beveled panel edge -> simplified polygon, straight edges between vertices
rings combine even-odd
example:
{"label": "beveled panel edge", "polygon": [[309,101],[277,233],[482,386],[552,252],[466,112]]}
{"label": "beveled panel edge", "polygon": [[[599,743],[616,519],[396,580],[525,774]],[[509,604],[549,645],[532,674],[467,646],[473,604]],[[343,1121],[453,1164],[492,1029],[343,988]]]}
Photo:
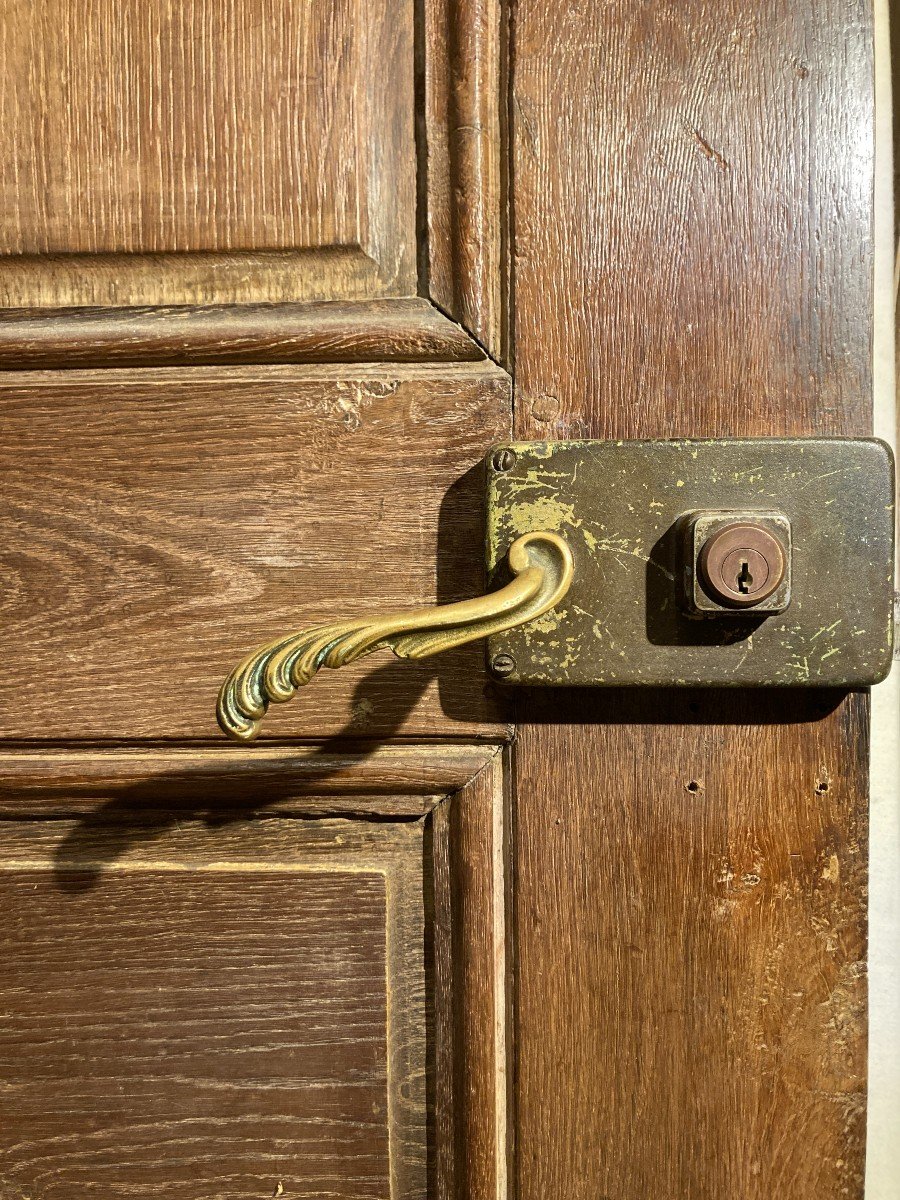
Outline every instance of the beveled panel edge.
{"label": "beveled panel edge", "polygon": [[434,896],[435,1092],[435,1195],[465,1196],[470,1200],[503,1200],[507,1196],[511,1142],[508,1114],[512,1056],[510,1038],[511,977],[507,951],[509,874],[506,868],[508,747],[499,749],[474,779],[435,808],[430,817]]}
{"label": "beveled panel edge", "polygon": [[378,296],[407,296],[416,294],[418,278],[418,183],[420,149],[416,133],[417,112],[416,51],[418,0],[357,0],[358,25],[365,30],[362,71],[357,98],[358,165],[361,188],[359,238],[362,249],[378,267]]}
{"label": "beveled panel edge", "polygon": [[327,301],[305,304],[271,304],[116,308],[0,309],[0,369],[203,365],[241,363],[465,362],[485,360],[485,353],[458,324],[443,315],[425,299]]}
{"label": "beveled panel edge", "polygon": [[424,58],[425,146],[420,148],[420,191],[426,212],[427,252],[422,268],[423,288],[442,310],[460,322],[497,362],[504,363],[507,356],[506,318],[505,153],[505,49],[507,38],[505,7],[501,0],[425,0],[423,22]]}
{"label": "beveled panel edge", "polygon": [[392,294],[379,264],[359,245],[340,245],[277,250],[91,253],[87,252],[0,255],[0,304],[4,308],[111,308],[145,306],[241,304],[370,299]]}
{"label": "beveled panel edge", "polygon": [[279,872],[329,870],[343,874],[348,869],[390,875],[417,837],[414,822],[346,822],[338,819],[293,823],[274,821],[229,821],[216,825],[202,820],[165,821],[150,837],[140,833],[141,822],[133,823],[134,837],[123,838],[121,824],[62,820],[50,822],[15,819],[4,823],[0,854],[0,869],[39,869],[51,861],[68,870],[96,868],[101,871],[194,870],[214,873],[253,871]]}
{"label": "beveled panel edge", "polygon": [[[0,748],[0,819],[107,811],[122,819],[138,819],[152,811],[175,811],[186,820],[200,812],[234,818],[241,815],[370,815],[414,819],[428,814],[443,798],[461,791],[498,757],[497,744],[423,744],[332,747],[311,745],[297,746],[141,748]],[[217,801],[214,809],[210,804],[211,793]]]}

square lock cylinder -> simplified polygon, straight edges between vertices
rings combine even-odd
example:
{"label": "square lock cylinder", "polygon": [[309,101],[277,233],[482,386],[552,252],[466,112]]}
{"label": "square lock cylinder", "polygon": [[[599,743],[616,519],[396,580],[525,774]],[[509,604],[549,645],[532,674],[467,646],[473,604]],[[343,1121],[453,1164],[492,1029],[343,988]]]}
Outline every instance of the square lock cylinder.
{"label": "square lock cylinder", "polygon": [[780,613],[789,606],[791,594],[792,549],[790,520],[781,513],[749,511],[692,513],[681,519],[684,530],[684,585],[683,600],[687,611],[702,616],[732,616],[736,613]]}

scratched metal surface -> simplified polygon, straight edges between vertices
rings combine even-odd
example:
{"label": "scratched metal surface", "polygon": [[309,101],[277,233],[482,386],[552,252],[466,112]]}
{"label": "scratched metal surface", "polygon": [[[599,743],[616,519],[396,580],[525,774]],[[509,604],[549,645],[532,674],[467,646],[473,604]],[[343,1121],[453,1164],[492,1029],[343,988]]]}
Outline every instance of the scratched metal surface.
{"label": "scratched metal surface", "polygon": [[[498,654],[511,655],[516,667],[504,682],[547,685],[652,686],[864,686],[881,680],[890,669],[892,637],[894,467],[887,446],[873,439],[730,439],[674,441],[511,443],[517,457],[511,470],[496,471],[488,454],[488,568],[495,585],[503,581],[503,560],[510,543],[522,533],[545,529],[565,536],[575,556],[575,580],[562,606],[530,624],[488,639],[488,661]],[[682,561],[676,521],[693,509],[779,510],[789,517],[793,530],[793,589],[790,607],[783,613],[700,618],[686,616],[676,598]]]}

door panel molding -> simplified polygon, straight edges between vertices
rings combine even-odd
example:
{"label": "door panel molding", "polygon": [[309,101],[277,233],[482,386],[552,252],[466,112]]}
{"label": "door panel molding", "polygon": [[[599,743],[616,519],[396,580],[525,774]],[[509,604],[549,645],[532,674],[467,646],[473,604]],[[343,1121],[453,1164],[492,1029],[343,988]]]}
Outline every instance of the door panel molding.
{"label": "door panel molding", "polygon": [[[187,312],[179,361],[235,361],[234,339],[241,337],[241,361],[302,361],[314,356],[317,333],[322,361],[330,361],[334,332],[323,309],[295,307],[321,301],[432,298],[434,311],[400,309],[391,330],[372,330],[366,353],[394,360],[409,343],[418,359],[435,338],[434,359],[479,357],[482,345],[497,362],[502,358],[503,243],[501,0],[386,0],[274,5],[268,17],[254,20],[245,0],[193,0],[168,17],[135,0],[98,0],[82,27],[58,36],[68,11],[62,0],[50,0],[4,31],[9,68],[0,87],[0,202],[0,306],[7,309],[129,308],[131,364],[175,361],[159,330],[174,314],[155,315],[155,307],[277,305],[265,330],[259,314],[235,313],[217,359]],[[53,339],[59,364],[108,365],[107,335],[98,313],[84,321],[44,312],[43,339]],[[35,362],[26,315],[10,311],[3,355],[6,367]],[[472,343],[463,345],[457,323],[470,332]]]}
{"label": "door panel molding", "polygon": [[508,1112],[514,1053],[509,1031],[512,964],[508,956],[508,902],[511,883],[508,867],[508,749],[494,753],[481,770],[461,790],[436,807],[432,814],[435,944],[434,948],[436,1125],[435,1177],[429,1196],[475,1200],[507,1200],[514,1140]]}
{"label": "door panel molding", "polygon": [[207,306],[200,305],[159,308],[0,309],[0,369],[156,366],[244,363],[456,362],[484,360],[485,353],[460,327],[423,299],[302,304]]}
{"label": "door panel molding", "polygon": [[213,793],[229,810],[272,815],[378,815],[387,817],[420,818],[449,796],[462,791],[495,762],[500,744],[356,744],[343,741],[338,745],[230,747],[36,748],[32,745],[15,748],[5,741],[0,752],[0,819],[92,813],[111,803],[123,817],[139,818],[151,796],[154,809],[189,815]]}
{"label": "door panel molding", "polygon": [[506,157],[504,139],[506,26],[503,0],[424,0],[425,57],[425,112],[428,152],[425,180],[428,222],[427,292],[437,304],[469,330],[497,362],[506,361],[504,322],[506,318],[505,214],[503,168]]}
{"label": "door panel molding", "polygon": [[[267,750],[259,772],[253,755],[227,767],[215,753],[132,753],[3,755],[2,778],[24,785],[14,809],[2,808],[0,888],[11,896],[7,918],[0,927],[5,1020],[0,1042],[8,1107],[0,1133],[0,1166],[5,1184],[29,1193],[40,1181],[49,1198],[128,1167],[130,1194],[152,1196],[190,1186],[191,1196],[223,1198],[278,1190],[301,1194],[327,1177],[361,1197],[391,1195],[403,1200],[433,1196],[503,1200],[507,1171],[507,1002],[504,756],[499,747],[384,747],[362,761],[333,753],[332,808],[351,786],[368,800],[348,818],[296,804],[292,817],[229,808],[240,771],[264,794],[287,772],[323,793],[329,786],[313,753]],[[9,819],[50,815],[47,809],[28,811],[30,780],[62,793],[77,783],[101,806],[66,820]],[[167,810],[173,762],[195,808]],[[135,802],[130,816],[109,797],[125,784]],[[176,1151],[181,1141],[203,1145],[202,1159]],[[449,796],[430,792],[459,782]]]}

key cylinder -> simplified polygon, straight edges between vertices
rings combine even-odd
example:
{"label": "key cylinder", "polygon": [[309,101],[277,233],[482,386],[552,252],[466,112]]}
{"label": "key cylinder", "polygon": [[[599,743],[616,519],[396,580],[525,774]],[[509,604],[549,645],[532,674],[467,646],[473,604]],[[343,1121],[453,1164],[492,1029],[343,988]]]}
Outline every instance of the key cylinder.
{"label": "key cylinder", "polygon": [[677,522],[682,534],[680,545],[683,554],[684,586],[679,598],[687,612],[698,617],[766,616],[774,612],[784,612],[791,601],[791,583],[793,548],[790,522],[783,512],[733,510],[689,512]]}
{"label": "key cylinder", "polygon": [[790,602],[792,542],[790,521],[783,514],[775,512],[713,511],[691,513],[682,519],[685,580],[684,599],[688,612],[701,616],[733,616],[739,612],[765,614],[784,611]]}
{"label": "key cylinder", "polygon": [[704,544],[701,550],[699,564],[703,583],[713,599],[725,604],[737,607],[752,607],[769,597],[783,581],[785,570],[785,553],[777,538],[768,530],[756,523],[745,522],[728,525],[714,533]]}

